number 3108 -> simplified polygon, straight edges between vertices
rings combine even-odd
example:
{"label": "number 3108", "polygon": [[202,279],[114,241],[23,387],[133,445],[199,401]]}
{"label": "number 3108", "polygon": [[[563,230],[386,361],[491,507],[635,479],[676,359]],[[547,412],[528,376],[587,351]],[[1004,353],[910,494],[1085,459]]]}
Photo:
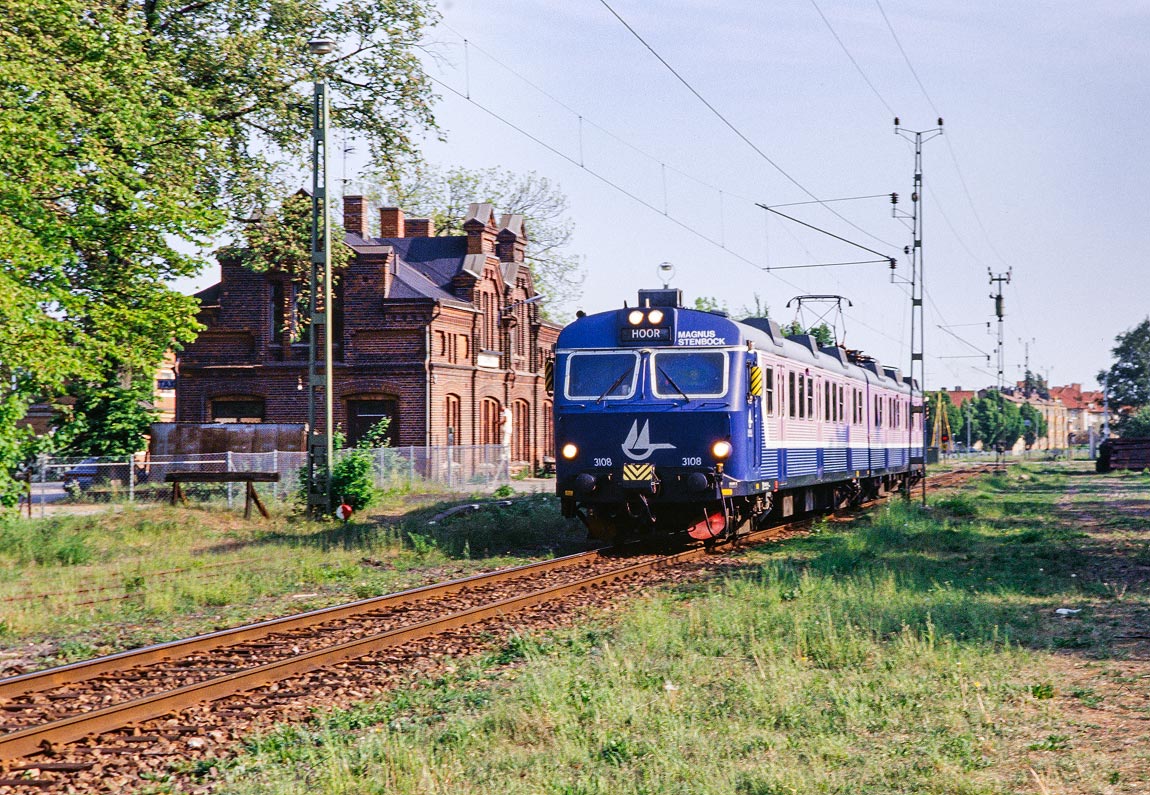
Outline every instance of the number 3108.
{"label": "number 3108", "polygon": [[594,466],[599,467],[607,467],[612,466],[612,459],[609,457],[602,457],[598,458],[594,458]]}

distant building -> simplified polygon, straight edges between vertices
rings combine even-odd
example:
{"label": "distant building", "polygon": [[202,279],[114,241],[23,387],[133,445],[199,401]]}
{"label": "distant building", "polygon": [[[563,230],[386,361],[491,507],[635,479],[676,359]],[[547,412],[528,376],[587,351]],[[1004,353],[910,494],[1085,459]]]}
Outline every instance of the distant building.
{"label": "distant building", "polygon": [[[1046,433],[1037,437],[1030,449],[1040,450],[1063,449],[1068,446],[1068,414],[1061,401],[1053,398],[1042,398],[1035,391],[1027,395],[1022,388],[1007,388],[1004,392],[1004,398],[1019,405],[1028,404],[1041,413],[1046,423]],[[1014,446],[1014,452],[1020,452],[1026,449],[1025,440],[1021,438]]]}
{"label": "distant building", "polygon": [[[544,363],[551,353],[560,328],[541,319],[532,276],[524,260],[526,233],[521,215],[497,215],[490,204],[471,204],[461,236],[436,236],[429,219],[407,219],[400,208],[380,209],[380,237],[370,235],[365,198],[352,195],[344,199],[345,242],[355,253],[350,265],[340,270],[331,313],[334,333],[334,420],[353,444],[382,417],[389,417],[392,445],[502,444],[509,415],[511,460],[536,465],[552,453],[551,401],[544,388]],[[202,306],[199,319],[207,328],[179,355],[176,406],[177,422],[301,422],[306,420],[307,340],[296,309],[302,288],[284,271],[252,272],[233,253],[220,255],[221,281],[198,294]]]}
{"label": "distant building", "polygon": [[1052,398],[1060,400],[1066,409],[1068,420],[1068,435],[1071,444],[1087,444],[1092,430],[1096,439],[1101,439],[1106,413],[1103,391],[1082,390],[1080,383],[1073,383],[1068,386],[1051,387],[1049,391]]}

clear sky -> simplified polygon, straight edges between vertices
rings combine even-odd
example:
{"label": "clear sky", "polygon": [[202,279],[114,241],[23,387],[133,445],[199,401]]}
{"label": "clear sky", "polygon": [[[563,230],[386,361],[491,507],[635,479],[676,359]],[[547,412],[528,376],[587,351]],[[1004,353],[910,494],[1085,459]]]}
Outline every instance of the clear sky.
{"label": "clear sky", "polygon": [[[1019,379],[1027,341],[1032,368],[1057,383],[1090,383],[1108,360],[1114,337],[1150,315],[1150,202],[1144,145],[1150,126],[1150,2],[911,2],[904,0],[745,2],[710,0],[609,0],[613,8],[710,103],[761,150],[765,158],[730,130],[630,33],[599,0],[442,0],[443,23],[431,35],[426,68],[441,82],[436,113],[445,141],[426,140],[425,156],[441,165],[533,171],[557,181],[568,196],[576,228],[573,250],[584,257],[587,276],[579,308],[594,312],[633,301],[637,288],[657,285],[657,264],[671,261],[686,298],[713,296],[736,313],[759,296],[781,322],[795,317],[787,302],[800,293],[840,293],[854,303],[845,316],[846,343],[907,369],[909,297],[883,264],[767,271],[772,267],[873,258],[870,254],[767,214],[753,205],[833,199],[896,192],[908,211],[914,170],[913,147],[893,132],[893,114],[907,130],[929,130],[941,114],[946,134],[924,144],[924,251],[927,297],[927,387],[993,385],[996,369],[977,353],[994,351],[989,272],[1014,272],[1006,291],[1006,381]],[[891,216],[889,198],[830,204],[860,231],[817,204],[782,210],[874,250],[900,256],[899,278],[910,275],[901,251],[911,231]],[[546,144],[533,141],[481,108],[487,108]],[[354,153],[348,158],[349,179],[361,167]],[[594,176],[602,175],[650,207]]]}

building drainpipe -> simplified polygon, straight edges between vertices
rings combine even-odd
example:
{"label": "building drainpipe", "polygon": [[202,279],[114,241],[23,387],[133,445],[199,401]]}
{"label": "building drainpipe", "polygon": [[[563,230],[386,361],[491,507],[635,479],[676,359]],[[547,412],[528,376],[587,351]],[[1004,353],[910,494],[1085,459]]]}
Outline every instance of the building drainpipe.
{"label": "building drainpipe", "polygon": [[432,379],[431,366],[432,344],[432,326],[434,322],[441,314],[441,304],[437,301],[434,305],[432,315],[430,320],[425,328],[425,425],[425,446],[431,447],[432,397]]}

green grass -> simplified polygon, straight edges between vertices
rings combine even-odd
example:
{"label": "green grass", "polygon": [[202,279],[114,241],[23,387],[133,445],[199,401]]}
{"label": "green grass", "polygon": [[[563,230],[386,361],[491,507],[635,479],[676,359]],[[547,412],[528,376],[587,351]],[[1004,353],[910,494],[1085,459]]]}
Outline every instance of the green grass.
{"label": "green grass", "polygon": [[[1089,630],[1093,587],[1083,556],[1100,554],[1074,525],[1059,518],[1056,502],[1068,486],[1065,473],[1027,469],[987,480],[976,492],[939,499],[928,510],[896,502],[844,530],[828,524],[806,538],[747,553],[742,572],[641,599],[614,622],[512,639],[486,659],[462,663],[454,672],[349,710],[327,712],[306,725],[285,726],[252,739],[239,758],[217,761],[226,772],[221,792],[240,793],[606,793],[772,793],[938,793],[972,795],[1038,791],[1035,775],[1054,791],[1099,791],[1122,780],[1142,792],[1146,765],[1119,772],[1081,747],[1067,725],[1064,701],[1095,707],[1105,698],[1090,688],[1062,689],[1055,651],[1077,643],[1090,660],[1111,653],[1108,637]],[[1054,617],[1053,608],[1069,603],[1084,607],[1072,620]]]}
{"label": "green grass", "polygon": [[36,646],[34,667],[79,659],[78,648],[98,655],[245,622],[382,594],[584,548],[584,533],[577,523],[562,519],[553,496],[514,497],[508,506],[480,500],[481,509],[429,524],[431,518],[458,502],[444,502],[441,497],[392,501],[357,515],[356,522],[311,523],[285,513],[248,521],[223,510],[153,506],[89,515],[0,522],[0,652],[23,658],[22,649]]}

